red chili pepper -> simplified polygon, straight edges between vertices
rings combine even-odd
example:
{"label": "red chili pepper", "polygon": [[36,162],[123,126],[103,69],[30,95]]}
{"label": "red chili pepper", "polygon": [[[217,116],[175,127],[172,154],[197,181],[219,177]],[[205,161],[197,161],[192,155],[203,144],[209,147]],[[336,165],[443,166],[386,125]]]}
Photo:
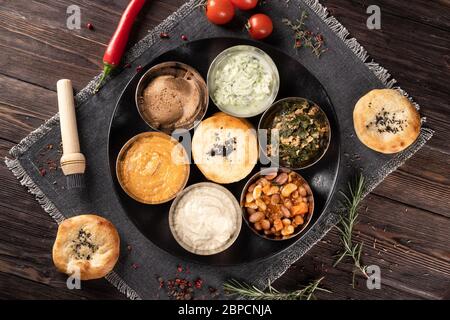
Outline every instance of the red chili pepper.
{"label": "red chili pepper", "polygon": [[103,64],[104,66],[103,73],[94,91],[97,92],[104,80],[119,64],[126,47],[131,29],[134,21],[145,3],[146,0],[131,0],[129,4],[125,10],[121,18],[118,26],[115,32],[110,41],[105,53],[103,57]]}

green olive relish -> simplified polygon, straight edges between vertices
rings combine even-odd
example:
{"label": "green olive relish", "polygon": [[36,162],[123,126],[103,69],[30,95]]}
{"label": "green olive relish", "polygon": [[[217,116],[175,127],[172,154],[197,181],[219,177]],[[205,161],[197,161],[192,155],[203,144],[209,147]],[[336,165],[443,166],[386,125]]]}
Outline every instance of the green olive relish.
{"label": "green olive relish", "polygon": [[281,165],[292,168],[300,168],[313,163],[318,160],[327,149],[330,137],[330,128],[328,120],[325,114],[318,106],[313,103],[303,99],[290,100],[280,101],[279,110],[275,115],[269,128],[268,146],[267,151],[269,157],[276,155],[276,145],[272,145],[272,136],[278,133],[279,139],[278,143],[279,161]]}

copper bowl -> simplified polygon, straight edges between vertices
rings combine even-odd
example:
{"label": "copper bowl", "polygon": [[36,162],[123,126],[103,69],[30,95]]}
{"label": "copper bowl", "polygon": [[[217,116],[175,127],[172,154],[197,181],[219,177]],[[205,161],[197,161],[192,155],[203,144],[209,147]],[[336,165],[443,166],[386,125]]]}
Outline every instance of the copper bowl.
{"label": "copper bowl", "polygon": [[[169,212],[169,226],[172,234],[175,239],[181,247],[190,252],[195,254],[204,256],[217,254],[226,250],[231,247],[238,237],[240,233],[242,224],[242,220],[239,213],[240,207],[235,197],[228,189],[221,185],[215,183],[209,182],[203,182],[191,185],[186,188],[181,192],[179,194],[172,203]],[[208,250],[196,249],[186,244],[183,240],[178,234],[176,230],[175,223],[175,218],[176,210],[180,200],[187,194],[191,191],[197,188],[202,188],[200,187],[214,188],[220,191],[233,202],[235,213],[236,225],[236,229],[232,237],[228,241],[228,242],[221,247],[214,249]]]}
{"label": "copper bowl", "polygon": [[[170,134],[177,129],[191,130],[202,120],[206,113],[209,102],[209,95],[207,86],[205,81],[198,71],[190,66],[180,62],[171,61],[158,64],[154,66],[145,72],[139,81],[136,89],[135,98],[135,103],[140,116],[147,124],[151,128],[155,130]],[[164,75],[170,75],[177,77],[185,78],[190,81],[194,81],[200,94],[200,101],[195,115],[189,122],[179,126],[175,126],[175,125],[162,127],[152,120],[149,114],[143,106],[144,99],[143,96],[143,92],[149,83],[155,78]]]}
{"label": "copper bowl", "polygon": [[[324,117],[326,125],[328,128],[328,137],[327,142],[324,148],[313,157],[308,160],[303,162],[300,166],[294,167],[290,167],[285,163],[280,160],[280,164],[275,163],[272,165],[278,165],[284,167],[287,167],[293,170],[298,170],[307,168],[312,166],[321,160],[324,156],[328,150],[331,142],[331,128],[329,120],[323,109],[314,102],[308,99],[299,97],[287,97],[289,98],[284,98],[277,101],[268,109],[264,112],[260,119],[258,126],[258,132],[264,132],[261,130],[269,130],[271,126],[272,122],[275,117],[282,109],[282,104],[286,102],[301,102],[305,101],[312,105],[316,106]],[[266,157],[268,157],[267,152],[267,145],[263,147],[259,138],[259,147],[262,153]],[[267,139],[270,134],[267,133]]]}
{"label": "copper bowl", "polygon": [[[240,199],[240,204],[242,211],[243,218],[249,228],[255,233],[259,236],[265,239],[275,241],[282,241],[290,239],[299,235],[306,229],[310,222],[312,218],[314,211],[314,198],[313,193],[309,185],[305,179],[301,175],[294,171],[290,169],[286,168],[280,168],[273,167],[269,168],[266,168],[257,173],[250,178],[244,187]],[[272,236],[268,236],[261,232],[255,229],[252,224],[249,220],[249,215],[244,205],[245,203],[245,198],[248,188],[260,178],[275,173],[279,174],[282,173],[294,173],[299,179],[303,184],[307,192],[308,201],[309,209],[308,213],[303,216],[305,222],[300,226],[296,227],[295,232],[288,236],[281,238],[276,238]]]}
{"label": "copper bowl", "polygon": [[[207,76],[207,84],[211,99],[220,110],[230,115],[241,118],[248,118],[256,116],[262,113],[270,107],[275,100],[278,94],[280,86],[280,77],[278,69],[275,63],[267,53],[256,47],[248,45],[239,45],[228,48],[217,55],[210,65]],[[261,107],[249,113],[242,112],[241,113],[231,111],[228,106],[222,105],[216,101],[213,93],[215,90],[215,76],[221,67],[224,61],[231,56],[242,52],[249,53],[259,58],[265,62],[269,68],[273,77],[273,81],[270,94],[268,98]]]}
{"label": "copper bowl", "polygon": [[[116,176],[119,183],[124,192],[133,199],[141,203],[148,204],[159,204],[167,202],[175,198],[185,187],[188,181],[190,173],[190,167],[188,158],[187,153],[183,146],[175,139],[168,135],[160,132],[144,132],[133,137],[129,140],[126,143],[121,149],[118,155],[116,162]],[[163,199],[159,201],[149,201],[141,198],[132,193],[126,186],[123,181],[122,175],[120,171],[121,163],[131,145],[141,138],[153,135],[157,135],[161,136],[174,143],[174,146],[178,146],[182,148],[186,157],[186,171],[184,179],[178,191]]]}

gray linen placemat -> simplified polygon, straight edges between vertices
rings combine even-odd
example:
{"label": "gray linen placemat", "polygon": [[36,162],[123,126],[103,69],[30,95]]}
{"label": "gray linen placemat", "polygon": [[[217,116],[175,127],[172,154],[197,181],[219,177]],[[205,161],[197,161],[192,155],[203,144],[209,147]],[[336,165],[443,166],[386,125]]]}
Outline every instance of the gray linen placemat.
{"label": "gray linen placemat", "polygon": [[[86,177],[89,193],[88,198],[80,200],[63,188],[65,180],[60,170],[47,170],[43,176],[42,168],[47,158],[59,159],[58,148],[60,141],[59,119],[56,115],[10,150],[10,156],[5,160],[8,167],[19,180],[36,198],[46,212],[59,222],[67,217],[86,212],[98,212],[114,223],[121,235],[121,256],[114,270],[105,278],[131,299],[143,299],[166,298],[164,294],[160,295],[155,275],[161,275],[164,279],[173,278],[175,266],[184,262],[162,251],[145,238],[130,221],[114,194],[107,152],[108,127],[119,95],[127,83],[135,74],[134,66],[145,65],[160,54],[181,45],[180,34],[187,34],[190,40],[214,37],[246,37],[245,33],[240,30],[215,26],[207,22],[202,11],[194,6],[198,1],[189,1],[152,31],[128,52],[124,60],[132,64],[133,68],[123,69],[109,81],[97,95],[91,95],[96,78],[76,96],[78,120],[82,150],[88,160]],[[341,152],[340,173],[336,185],[336,189],[343,189],[358,169],[369,179],[368,193],[389,174],[421,148],[433,136],[433,130],[424,127],[416,143],[402,153],[388,156],[371,151],[362,145],[355,136],[352,121],[352,111],[357,99],[373,88],[393,88],[397,83],[385,69],[370,60],[364,48],[353,38],[349,38],[348,32],[317,0],[290,0],[288,4],[284,1],[268,1],[260,10],[270,14],[274,19],[275,30],[268,43],[282,49],[288,54],[301,62],[325,87],[336,110],[340,129]],[[232,278],[242,279],[259,287],[265,287],[268,280],[273,281],[282,275],[292,263],[296,261],[327,233],[338,220],[339,204],[337,192],[316,224],[302,240],[274,258],[261,262],[231,267],[214,267],[189,263],[191,275],[201,275],[209,285],[220,289],[225,279]],[[295,20],[302,10],[309,11],[308,25],[311,30],[319,30],[324,36],[329,51],[318,60],[308,49],[297,50],[293,48],[293,33],[280,22],[285,17]],[[170,40],[162,40],[159,36],[163,30],[173,36]],[[128,244],[132,246],[132,250],[127,249]]]}

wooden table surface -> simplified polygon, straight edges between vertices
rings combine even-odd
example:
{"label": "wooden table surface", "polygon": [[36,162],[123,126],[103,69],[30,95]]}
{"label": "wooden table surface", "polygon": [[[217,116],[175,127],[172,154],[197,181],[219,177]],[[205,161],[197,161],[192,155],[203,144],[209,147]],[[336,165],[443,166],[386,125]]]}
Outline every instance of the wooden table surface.
{"label": "wooden table surface", "polygon": [[[361,219],[356,231],[356,239],[364,242],[364,263],[380,265],[382,281],[380,290],[368,290],[363,278],[359,278],[355,289],[351,285],[351,264],[343,263],[333,268],[334,255],[340,248],[338,234],[334,229],[273,285],[281,290],[295,289],[310,280],[325,275],[324,286],[334,293],[318,295],[323,299],[450,299],[450,107],[450,0],[416,0],[412,1],[392,0],[322,0],[323,4],[340,20],[368,51],[375,60],[390,71],[405,90],[409,92],[422,107],[421,114],[427,118],[427,125],[437,131],[434,138],[412,158],[390,176],[366,198],[360,211]],[[6,157],[8,150],[57,111],[55,84],[58,79],[69,77],[77,90],[84,87],[91,78],[99,73],[104,49],[128,0],[33,0],[0,0],[0,156]],[[68,290],[65,285],[65,277],[54,270],[51,257],[51,250],[57,226],[1,162],[0,170],[0,298],[43,299],[125,299],[120,293],[103,279],[84,283],[82,290]],[[149,1],[139,19],[131,40],[134,43],[181,5],[183,0]],[[368,30],[366,26],[366,7],[371,4],[378,4],[382,11],[382,30]],[[66,8],[73,3],[81,7],[82,29],[71,31],[66,28]],[[95,26],[94,32],[84,26],[88,21]]]}

